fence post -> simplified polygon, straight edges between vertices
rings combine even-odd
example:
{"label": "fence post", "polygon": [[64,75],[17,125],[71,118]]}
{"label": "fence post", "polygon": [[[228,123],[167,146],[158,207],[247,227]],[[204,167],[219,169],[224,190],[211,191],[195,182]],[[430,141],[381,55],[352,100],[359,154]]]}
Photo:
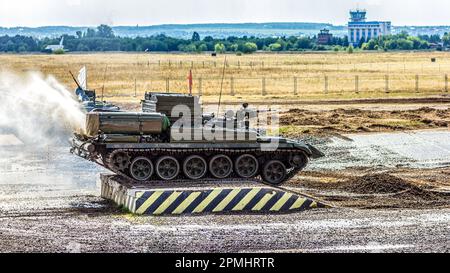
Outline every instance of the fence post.
{"label": "fence post", "polygon": [[192,70],[194,66],[194,62],[192,61],[191,61],[191,68]]}
{"label": "fence post", "polygon": [[198,81],[198,87],[199,85],[198,90],[199,96],[202,96],[202,77],[200,77]]}
{"label": "fence post", "polygon": [[389,93],[389,75],[385,75],[385,93]]}
{"label": "fence post", "polygon": [[328,76],[325,76],[324,79],[324,92],[327,93],[328,93]]}
{"label": "fence post", "polygon": [[355,91],[358,95],[359,91],[359,75],[356,75],[355,78]]}
{"label": "fence post", "polygon": [[235,96],[234,85],[234,77],[231,77],[230,82],[230,94],[231,96]]}
{"label": "fence post", "polygon": [[134,92],[134,97],[137,97],[137,80],[135,77],[134,82],[135,80],[134,84],[134,88],[135,94]]}
{"label": "fence post", "polygon": [[444,77],[445,85],[445,91],[447,94],[448,90],[448,76],[446,73]]}
{"label": "fence post", "polygon": [[266,78],[263,77],[262,80],[262,96],[266,96]]}
{"label": "fence post", "polygon": [[169,93],[170,87],[170,82],[169,78],[166,78],[166,92]]}
{"label": "fence post", "polygon": [[415,78],[415,89],[418,94],[419,91],[419,75],[416,75]]}
{"label": "fence post", "polygon": [[298,78],[296,77],[294,77],[294,95],[296,96],[298,93]]}

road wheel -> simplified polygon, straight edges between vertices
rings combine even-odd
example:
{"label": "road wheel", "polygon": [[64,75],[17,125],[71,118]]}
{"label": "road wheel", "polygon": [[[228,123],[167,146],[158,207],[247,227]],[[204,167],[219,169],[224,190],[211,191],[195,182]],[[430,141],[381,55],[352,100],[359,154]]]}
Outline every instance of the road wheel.
{"label": "road wheel", "polygon": [[186,177],[192,180],[195,180],[200,179],[204,177],[207,171],[207,164],[206,160],[199,156],[194,155],[189,157],[184,161],[183,168],[184,173]]}
{"label": "road wheel", "polygon": [[244,155],[243,155],[236,159],[235,166],[235,170],[239,177],[244,178],[250,178],[255,177],[257,173],[259,168],[259,164],[257,159],[252,155],[248,154]]}
{"label": "road wheel", "polygon": [[156,165],[156,171],[159,177],[164,180],[172,180],[176,178],[179,174],[180,170],[180,165],[177,159],[173,157],[167,156],[166,156],[159,159]]}
{"label": "road wheel", "polygon": [[213,157],[210,162],[209,167],[211,173],[214,177],[219,179],[223,179],[227,177],[232,174],[233,168],[233,163],[232,161],[228,156],[224,155],[216,155],[218,156]]}
{"label": "road wheel", "polygon": [[153,164],[148,158],[142,157],[137,157],[133,162],[130,167],[130,173],[132,177],[136,180],[141,181],[147,181],[153,175],[154,169]]}
{"label": "road wheel", "polygon": [[277,160],[273,160],[266,163],[263,169],[262,173],[262,177],[264,181],[270,184],[275,185],[279,185],[283,183],[285,178],[286,178],[287,171],[285,166],[282,162]]}
{"label": "road wheel", "polygon": [[116,169],[120,171],[123,171],[129,167],[131,163],[131,158],[129,154],[124,152],[119,152],[112,157],[111,162],[112,166]]}

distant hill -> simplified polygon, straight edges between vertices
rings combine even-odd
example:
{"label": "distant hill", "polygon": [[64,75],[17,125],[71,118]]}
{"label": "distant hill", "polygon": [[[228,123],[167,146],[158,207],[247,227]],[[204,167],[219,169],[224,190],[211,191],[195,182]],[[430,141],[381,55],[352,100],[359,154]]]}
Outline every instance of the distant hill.
{"label": "distant hill", "polygon": [[[318,33],[320,29],[327,28],[339,35],[345,35],[345,26],[334,26],[330,24],[316,23],[240,23],[238,24],[197,24],[175,25],[136,26],[119,26],[113,27],[115,34],[124,37],[149,36],[157,34],[163,34],[177,38],[190,38],[195,30],[202,36],[212,36],[216,38],[224,38],[230,36],[255,36],[257,37],[313,35]],[[48,37],[58,37],[64,34],[68,34],[75,35],[77,31],[85,32],[88,27],[50,26],[32,28],[24,27],[4,28],[0,26],[0,35],[20,35],[31,36],[39,38]]]}
{"label": "distant hill", "polygon": [[[198,32],[202,37],[209,36],[216,38],[225,38],[231,36],[236,36],[240,37],[245,36],[268,37],[277,36],[311,36],[317,34],[321,29],[326,28],[330,30],[335,36],[343,36],[347,34],[346,26],[335,26],[331,24],[321,23],[293,22],[286,22],[284,23],[243,23],[229,24],[225,23],[217,24],[193,24],[177,25],[173,24],[148,26],[119,26],[113,27],[115,34],[122,37],[151,36],[151,35],[162,34],[177,38],[190,38],[194,31]],[[59,37],[64,34],[75,35],[77,31],[85,32],[88,27],[50,26],[32,28],[28,27],[0,28],[0,35],[7,35],[11,36],[18,35],[32,36],[38,38],[50,37],[52,38]],[[398,26],[394,28],[394,33],[398,33],[402,31],[406,31],[415,36],[422,34],[438,34],[442,35],[446,32],[450,32],[450,26],[427,26],[423,27],[405,26]]]}

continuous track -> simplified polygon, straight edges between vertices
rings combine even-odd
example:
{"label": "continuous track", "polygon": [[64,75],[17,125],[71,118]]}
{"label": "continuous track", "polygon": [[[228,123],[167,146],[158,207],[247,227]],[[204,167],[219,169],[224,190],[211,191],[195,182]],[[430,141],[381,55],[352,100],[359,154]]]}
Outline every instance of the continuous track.
{"label": "continuous track", "polygon": [[[139,184],[161,184],[170,182],[172,184],[181,184],[192,183],[192,179],[186,179],[181,172],[176,178],[169,181],[157,179],[151,179],[144,181],[136,180],[125,172],[115,167],[112,163],[114,156],[115,156],[121,153],[130,154],[132,158],[143,156],[156,155],[156,157],[163,155],[168,155],[176,157],[184,157],[188,155],[201,155],[205,156],[215,154],[221,154],[235,157],[235,156],[243,154],[258,154],[261,156],[268,156],[271,158],[278,156],[287,156],[293,154],[303,153],[297,149],[286,149],[269,152],[263,152],[259,149],[187,149],[116,149],[107,154],[104,163],[106,168],[128,180],[132,183]],[[225,180],[230,183],[249,182],[255,182],[269,184],[262,179],[260,175],[260,170],[255,177],[247,178],[241,178],[236,176],[235,171],[231,176],[224,179],[215,179],[208,173],[206,177],[196,180],[196,182],[205,183],[219,183]],[[294,177],[297,174],[307,165],[300,167],[294,167],[286,170],[286,174],[284,178],[278,185],[282,184]],[[155,174],[151,177],[158,177]]]}

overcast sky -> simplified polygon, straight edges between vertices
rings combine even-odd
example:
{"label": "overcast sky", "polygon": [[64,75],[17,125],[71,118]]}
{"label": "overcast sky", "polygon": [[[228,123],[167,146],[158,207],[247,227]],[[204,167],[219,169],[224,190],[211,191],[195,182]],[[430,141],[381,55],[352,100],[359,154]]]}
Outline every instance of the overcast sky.
{"label": "overcast sky", "polygon": [[323,22],[337,24],[346,24],[348,17],[348,9],[359,7],[368,9],[368,19],[377,20],[391,20],[394,25],[450,25],[450,1],[445,0],[304,0],[0,0],[0,26],[39,26],[56,25],[93,26],[103,23],[113,25],[138,25],[201,23],[260,22]]}

